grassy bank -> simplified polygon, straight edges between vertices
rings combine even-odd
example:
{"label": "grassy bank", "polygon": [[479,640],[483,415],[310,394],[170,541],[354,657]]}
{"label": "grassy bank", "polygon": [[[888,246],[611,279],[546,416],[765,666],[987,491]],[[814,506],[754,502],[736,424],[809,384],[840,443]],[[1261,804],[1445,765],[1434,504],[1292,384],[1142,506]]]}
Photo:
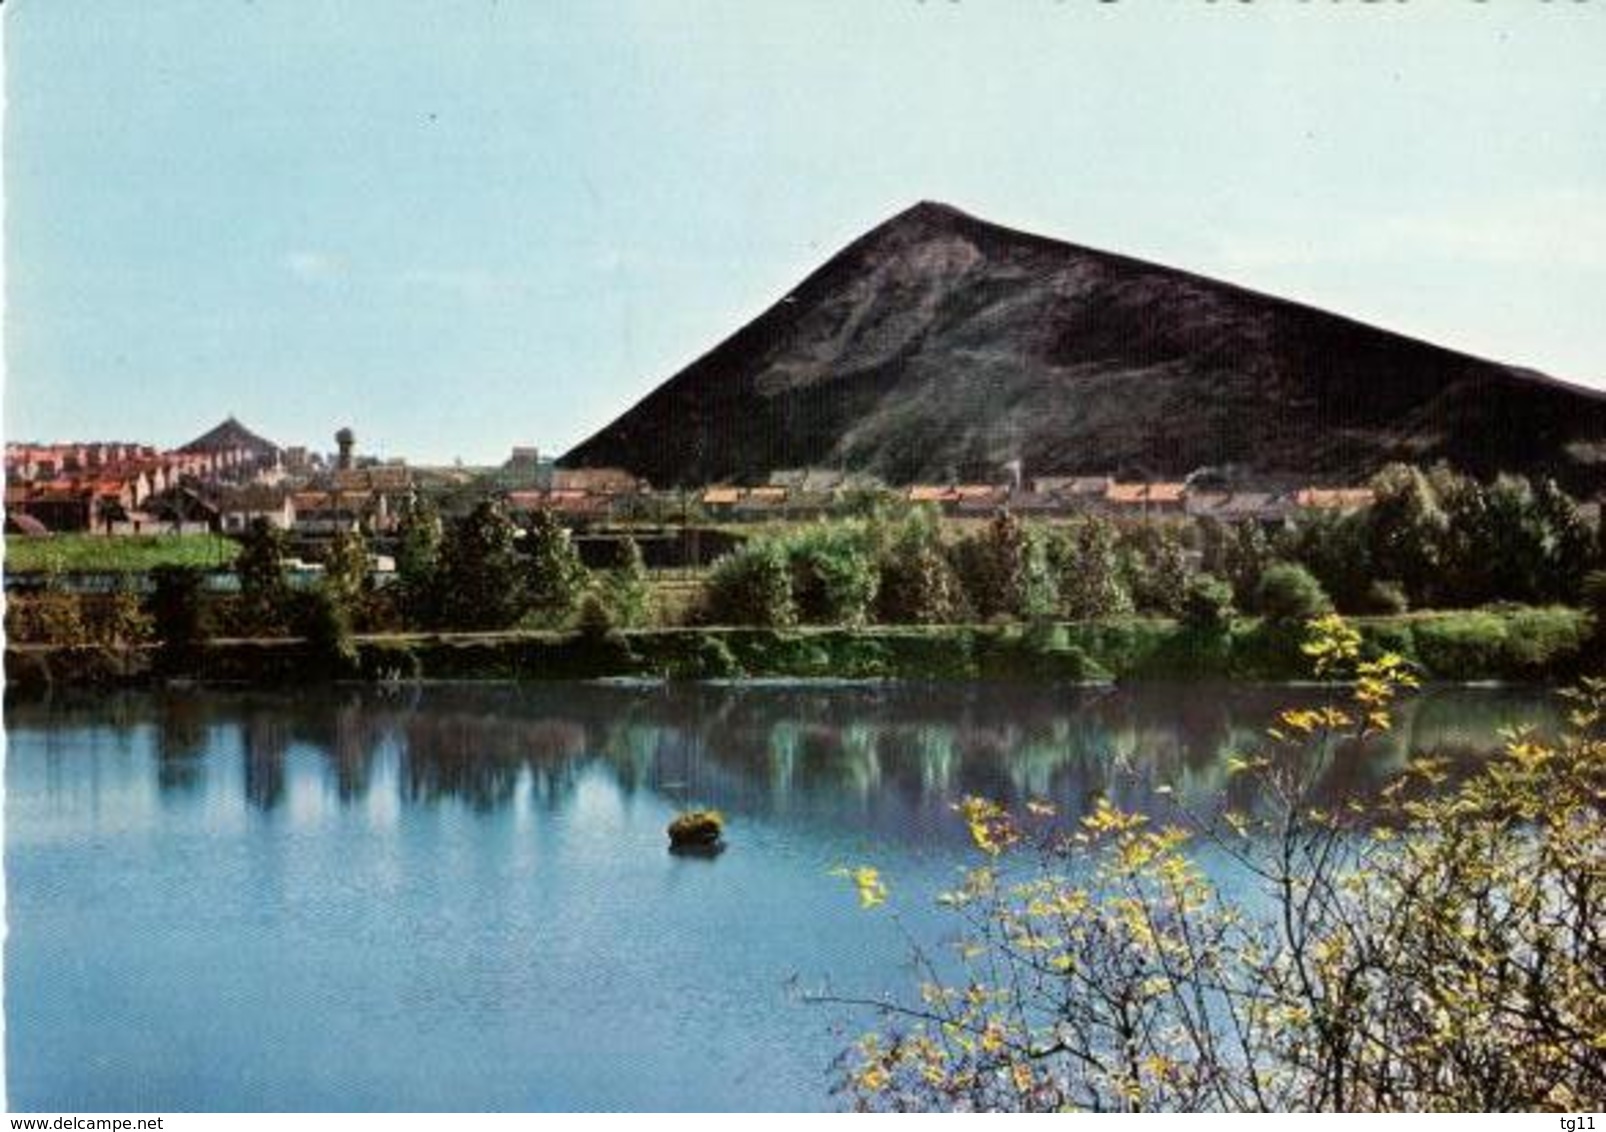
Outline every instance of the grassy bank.
{"label": "grassy bank", "polygon": [[193,566],[209,568],[230,564],[240,549],[233,540],[211,535],[145,535],[108,537],[79,534],[54,534],[46,536],[5,536],[5,570],[12,573],[45,572],[90,572],[133,573],[144,572],[166,565]]}
{"label": "grassy bank", "polygon": [[[321,655],[316,646],[297,640],[213,641],[185,658],[164,657],[160,649],[14,648],[7,653],[8,679],[15,687],[129,682],[178,674],[225,682],[277,684],[334,679],[530,680],[635,677],[681,680],[755,678],[1080,681],[1212,678],[1286,681],[1309,676],[1296,627],[1242,620],[1222,634],[1193,630],[1169,620],[1132,618],[1097,622],[1045,625],[764,629],[746,628],[660,629],[605,634],[541,633],[402,635],[357,639],[349,656]],[[1587,615],[1567,608],[1509,609],[1367,618],[1355,622],[1369,653],[1398,652],[1430,680],[1559,680],[1603,667],[1603,654]]]}

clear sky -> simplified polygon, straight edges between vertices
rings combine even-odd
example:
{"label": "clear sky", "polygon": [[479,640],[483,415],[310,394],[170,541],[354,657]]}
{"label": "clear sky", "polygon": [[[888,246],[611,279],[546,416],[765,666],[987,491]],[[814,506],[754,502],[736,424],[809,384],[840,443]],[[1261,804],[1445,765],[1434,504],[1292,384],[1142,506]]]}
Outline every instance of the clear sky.
{"label": "clear sky", "polygon": [[354,427],[361,450],[422,460],[500,461],[514,443],[562,452],[756,314],[847,241],[917,199],[939,199],[991,220],[1202,272],[1569,380],[1606,387],[1606,0],[1221,1],[1193,0],[462,0],[11,0],[5,4],[6,434],[14,438],[125,438],[177,445],[231,412],[277,441],[328,447],[338,425]]}

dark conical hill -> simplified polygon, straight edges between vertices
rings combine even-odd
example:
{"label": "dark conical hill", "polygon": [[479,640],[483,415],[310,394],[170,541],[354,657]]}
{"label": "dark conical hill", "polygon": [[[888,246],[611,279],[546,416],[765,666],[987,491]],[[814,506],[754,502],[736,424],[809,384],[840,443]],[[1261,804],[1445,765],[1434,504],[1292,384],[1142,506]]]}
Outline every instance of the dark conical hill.
{"label": "dark conical hill", "polygon": [[940,204],[922,203],[883,223],[829,260],[784,298],[562,458],[566,466],[623,466],[660,485],[759,480],[779,467],[830,466],[875,473],[894,483],[993,476],[1007,460],[1022,459],[1028,475],[1129,470],[1173,477],[1205,465],[1233,464],[1257,473],[1337,481],[1362,479],[1388,460],[1448,461],[1472,472],[1516,471],[1556,475],[1577,491],[1606,484],[1606,396],[1203,277],[992,225]]}

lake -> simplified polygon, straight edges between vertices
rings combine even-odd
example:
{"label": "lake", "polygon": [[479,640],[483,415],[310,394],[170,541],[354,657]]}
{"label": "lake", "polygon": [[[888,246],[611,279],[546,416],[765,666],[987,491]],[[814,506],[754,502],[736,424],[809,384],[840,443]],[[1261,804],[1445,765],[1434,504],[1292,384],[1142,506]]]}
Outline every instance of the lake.
{"label": "lake", "polygon": [[[951,927],[930,899],[967,859],[967,838],[950,805],[964,794],[1054,800],[1072,818],[1101,793],[1139,809],[1168,805],[1154,787],[1203,805],[1228,791],[1226,755],[1250,748],[1279,707],[1314,701],[1319,691],[1278,687],[534,685],[414,685],[274,694],[192,689],[9,703],[6,720],[6,1065],[10,1108],[23,1111],[259,1110],[803,1109],[833,1107],[831,1060],[868,1022],[800,999],[798,987],[867,994],[910,988],[908,937],[936,943]],[[1365,794],[1416,749],[1475,759],[1511,724],[1557,725],[1557,702],[1543,689],[1435,688],[1404,704],[1395,734],[1337,768],[1324,790]],[[696,803],[725,811],[729,850],[713,859],[670,856],[663,829],[678,809]],[[862,911],[835,866],[875,864],[892,890],[887,906]]]}

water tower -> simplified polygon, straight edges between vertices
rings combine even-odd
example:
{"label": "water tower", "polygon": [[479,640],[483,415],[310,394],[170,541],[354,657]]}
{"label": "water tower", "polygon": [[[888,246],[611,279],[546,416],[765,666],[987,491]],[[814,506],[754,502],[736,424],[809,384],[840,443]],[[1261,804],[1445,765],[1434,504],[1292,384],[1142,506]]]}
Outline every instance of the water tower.
{"label": "water tower", "polygon": [[349,428],[341,428],[335,435],[335,440],[338,447],[338,460],[337,467],[341,470],[350,470],[353,466],[353,457],[355,438],[353,431]]}

